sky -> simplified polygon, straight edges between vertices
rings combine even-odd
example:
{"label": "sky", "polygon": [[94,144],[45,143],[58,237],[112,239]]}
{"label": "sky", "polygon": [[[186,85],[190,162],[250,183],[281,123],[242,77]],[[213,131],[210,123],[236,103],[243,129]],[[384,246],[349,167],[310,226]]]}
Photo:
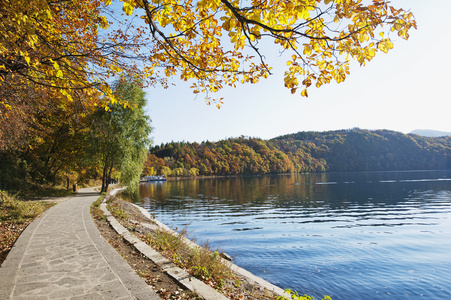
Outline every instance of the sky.
{"label": "sky", "polygon": [[269,139],[281,135],[303,131],[321,131],[347,129],[357,127],[364,129],[387,129],[408,133],[416,129],[428,129],[451,132],[451,97],[449,92],[451,63],[448,54],[451,48],[451,19],[449,15],[451,8],[451,0],[422,1],[418,0],[394,0],[390,3],[395,7],[412,10],[416,18],[418,30],[412,30],[408,42],[401,39],[395,41],[394,48],[386,54],[379,52],[373,60],[362,67],[357,64],[351,65],[351,73],[343,83],[325,85],[320,88],[310,87],[308,99],[297,94],[292,95],[283,85],[283,73],[285,69],[285,60],[275,57],[270,60],[275,74],[255,85],[240,85],[236,88],[226,88],[219,93],[219,97],[224,97],[224,103],[219,110],[214,105],[208,106],[201,95],[196,98],[188,84],[174,80],[175,85],[167,89],[152,87],[146,90],[148,103],[146,109],[152,121],[154,145],[174,141],[198,142],[207,141],[216,141],[231,137],[248,136]]}

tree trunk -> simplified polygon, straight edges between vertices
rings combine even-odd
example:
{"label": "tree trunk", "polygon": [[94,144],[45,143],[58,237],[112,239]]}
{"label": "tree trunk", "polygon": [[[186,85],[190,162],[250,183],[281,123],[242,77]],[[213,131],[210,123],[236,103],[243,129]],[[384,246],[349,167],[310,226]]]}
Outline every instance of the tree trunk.
{"label": "tree trunk", "polygon": [[106,182],[107,167],[105,163],[103,170],[102,182],[101,193],[106,192],[107,189]]}
{"label": "tree trunk", "polygon": [[109,167],[108,174],[106,178],[106,192],[108,189],[109,185],[111,181],[111,175],[114,164],[114,162],[112,161]]}

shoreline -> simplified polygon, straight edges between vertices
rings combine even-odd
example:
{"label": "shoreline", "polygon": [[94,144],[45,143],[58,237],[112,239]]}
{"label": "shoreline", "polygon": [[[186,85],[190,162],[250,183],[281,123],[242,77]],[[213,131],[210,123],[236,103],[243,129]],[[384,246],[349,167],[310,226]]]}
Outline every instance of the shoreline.
{"label": "shoreline", "polygon": [[[155,254],[156,251],[145,243],[135,233],[135,228],[127,228],[126,224],[122,224],[123,220],[116,219],[109,211],[106,215],[107,220],[117,233],[121,235],[127,242],[137,249],[140,253],[148,258],[152,261],[163,266],[171,265],[170,269],[167,273],[172,277],[180,282],[181,285],[187,287],[183,281],[187,275],[182,276],[179,274],[187,272],[174,265],[165,258],[161,258],[161,254]],[[281,296],[288,298],[290,297],[283,289],[270,283],[262,278],[257,276],[246,270],[221,257],[220,259],[224,264],[228,265],[233,273],[240,278],[242,285],[248,287],[245,291],[244,299],[275,299]],[[109,193],[109,196],[116,201],[122,202],[133,207],[144,217],[144,221],[141,221],[139,225],[152,230],[163,230],[174,236],[181,236],[183,240],[189,247],[201,249],[202,247],[197,244],[186,237],[173,230],[166,225],[155,218],[145,209],[135,204],[123,200],[117,195],[121,190],[120,188]],[[211,298],[200,296],[205,299],[221,299],[216,296]],[[210,285],[203,282],[202,285],[210,287]],[[256,293],[264,293],[259,296],[255,296]],[[192,285],[192,278],[187,286]],[[199,292],[195,289],[190,291]],[[267,294],[266,298],[261,296]],[[176,275],[171,276],[171,272]],[[270,297],[268,293],[273,294]],[[237,297],[231,297],[232,300]],[[198,278],[191,277],[195,280]],[[138,223],[132,220],[133,223]],[[153,224],[148,223],[147,220]]]}
{"label": "shoreline", "polygon": [[[228,260],[223,258],[221,258],[223,262],[231,265],[231,269],[235,272],[245,277],[250,281],[255,284],[257,284],[267,289],[276,293],[281,296],[284,295],[284,290],[281,288],[267,281],[260,277],[255,275],[243,268],[242,268]],[[179,233],[175,231],[157,219],[152,217],[148,211],[141,207],[135,204],[132,204],[140,210],[143,215],[152,220],[160,227],[174,235],[178,235]],[[197,244],[188,238],[183,236],[184,241],[191,246],[200,248],[201,246]]]}
{"label": "shoreline", "polygon": [[[226,175],[209,175],[195,176],[189,177],[179,176],[175,177],[169,176],[171,177],[166,177],[167,181],[178,181],[189,180],[204,179],[208,179],[229,178],[239,178],[254,177],[275,176],[288,176],[300,174],[301,175],[312,174],[316,174],[318,173],[286,173],[274,174],[268,173],[270,174],[248,174]],[[319,172],[318,174],[323,173],[328,173],[326,172]],[[143,183],[148,183],[146,182],[140,182]]]}

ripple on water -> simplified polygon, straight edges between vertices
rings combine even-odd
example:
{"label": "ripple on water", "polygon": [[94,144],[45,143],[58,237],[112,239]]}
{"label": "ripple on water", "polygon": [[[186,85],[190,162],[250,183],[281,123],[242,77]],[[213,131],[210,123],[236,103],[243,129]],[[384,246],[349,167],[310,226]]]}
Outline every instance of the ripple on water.
{"label": "ripple on water", "polygon": [[[438,171],[435,178],[433,172],[381,173],[327,174],[318,182],[314,182],[315,177],[303,176],[289,176],[271,177],[271,183],[259,186],[266,178],[247,179],[245,185],[233,179],[215,181],[215,190],[204,181],[202,191],[198,186],[190,192],[190,185],[183,189],[187,195],[171,195],[178,190],[171,188],[171,182],[166,183],[167,190],[157,195],[144,196],[144,207],[157,215],[160,220],[169,225],[182,227],[187,224],[198,240],[209,240],[210,244],[220,245],[222,249],[236,259],[237,264],[283,288],[292,288],[320,299],[327,293],[335,299],[451,299],[451,254],[451,172]],[[258,197],[254,197],[249,191],[258,191]],[[223,192],[213,196],[211,190]]]}

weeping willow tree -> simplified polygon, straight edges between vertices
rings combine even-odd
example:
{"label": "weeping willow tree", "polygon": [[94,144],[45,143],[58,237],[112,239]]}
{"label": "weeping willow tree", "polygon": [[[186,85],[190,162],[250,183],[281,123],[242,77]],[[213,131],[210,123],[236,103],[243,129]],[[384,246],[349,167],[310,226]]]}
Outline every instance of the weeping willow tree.
{"label": "weeping willow tree", "polygon": [[92,131],[91,141],[92,149],[91,153],[102,169],[102,185],[101,192],[106,192],[111,181],[113,172],[117,170],[122,184],[126,185],[131,193],[135,192],[138,188],[139,180],[147,154],[147,150],[150,143],[149,135],[151,131],[150,118],[144,114],[144,108],[146,103],[145,92],[142,90],[140,82],[127,77],[116,82],[113,84],[115,97],[128,105],[123,105],[110,103],[104,108],[99,108],[94,115],[91,123]]}

